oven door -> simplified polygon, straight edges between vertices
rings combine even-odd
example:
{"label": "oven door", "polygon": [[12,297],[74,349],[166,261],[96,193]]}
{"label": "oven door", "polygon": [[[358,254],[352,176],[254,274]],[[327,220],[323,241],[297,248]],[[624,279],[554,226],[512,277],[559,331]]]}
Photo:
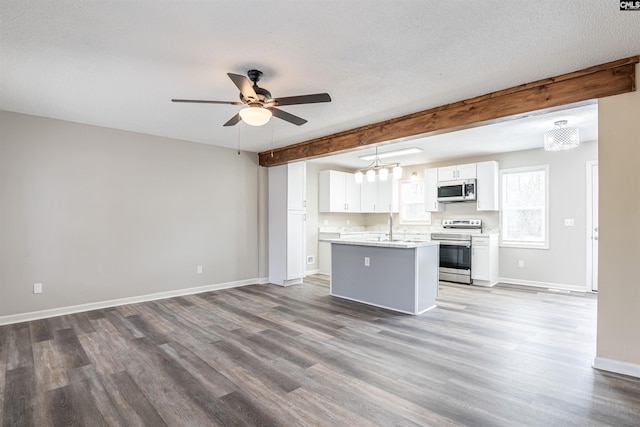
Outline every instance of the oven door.
{"label": "oven door", "polygon": [[440,280],[471,284],[471,242],[440,241],[440,257],[439,262]]}

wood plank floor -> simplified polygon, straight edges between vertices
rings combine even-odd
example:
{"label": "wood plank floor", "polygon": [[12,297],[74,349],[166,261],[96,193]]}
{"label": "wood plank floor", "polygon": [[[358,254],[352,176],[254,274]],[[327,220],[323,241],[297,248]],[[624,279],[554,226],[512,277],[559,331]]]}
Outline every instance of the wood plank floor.
{"label": "wood plank floor", "polygon": [[321,276],[312,276],[301,285],[285,288],[269,285],[257,285],[88,312],[0,327],[0,419],[3,426],[164,426],[455,426],[640,426],[640,380],[594,370],[590,365],[595,352],[595,320],[597,299],[595,295],[567,294],[500,285],[492,289],[442,283],[437,308],[419,317],[398,314],[328,296],[328,281]]}

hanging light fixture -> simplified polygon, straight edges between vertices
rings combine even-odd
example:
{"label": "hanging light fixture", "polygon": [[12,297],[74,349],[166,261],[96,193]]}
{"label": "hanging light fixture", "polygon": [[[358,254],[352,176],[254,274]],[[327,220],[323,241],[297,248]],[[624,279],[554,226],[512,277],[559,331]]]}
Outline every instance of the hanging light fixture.
{"label": "hanging light fixture", "polygon": [[261,126],[265,124],[269,121],[272,116],[271,110],[262,107],[262,105],[258,103],[250,104],[249,107],[242,109],[239,114],[243,121],[249,125],[254,126]]}
{"label": "hanging light fixture", "polygon": [[574,127],[567,127],[567,120],[561,120],[554,123],[554,128],[544,133],[544,149],[548,151],[558,151],[576,148],[579,144],[579,129]]}
{"label": "hanging light fixture", "polygon": [[386,181],[389,176],[389,168],[392,168],[392,178],[397,180],[402,178],[402,168],[399,163],[391,164],[386,164],[381,161],[378,155],[378,150],[375,146],[375,154],[372,163],[362,170],[355,171],[355,181],[359,184],[363,182],[364,175],[366,175],[368,182],[374,182],[377,176],[380,181]]}

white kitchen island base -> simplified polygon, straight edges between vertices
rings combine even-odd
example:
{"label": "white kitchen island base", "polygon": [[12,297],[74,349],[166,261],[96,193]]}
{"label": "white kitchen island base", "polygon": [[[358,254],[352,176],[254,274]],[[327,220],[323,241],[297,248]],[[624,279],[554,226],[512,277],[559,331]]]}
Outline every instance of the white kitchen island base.
{"label": "white kitchen island base", "polygon": [[332,241],[330,295],[400,312],[417,315],[435,307],[438,293],[438,273],[439,245],[435,242],[360,242]]}

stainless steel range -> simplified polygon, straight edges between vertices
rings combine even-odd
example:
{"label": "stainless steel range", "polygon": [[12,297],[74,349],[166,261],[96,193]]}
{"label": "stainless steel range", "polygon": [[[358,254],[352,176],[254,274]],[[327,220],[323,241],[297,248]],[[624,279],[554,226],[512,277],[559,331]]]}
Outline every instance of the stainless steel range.
{"label": "stainless steel range", "polygon": [[439,279],[443,281],[471,284],[472,280],[471,276],[472,234],[480,234],[482,226],[482,221],[478,219],[466,220],[468,219],[455,219],[451,220],[443,220],[442,224],[444,229],[444,232],[431,233],[431,240],[440,241]]}

